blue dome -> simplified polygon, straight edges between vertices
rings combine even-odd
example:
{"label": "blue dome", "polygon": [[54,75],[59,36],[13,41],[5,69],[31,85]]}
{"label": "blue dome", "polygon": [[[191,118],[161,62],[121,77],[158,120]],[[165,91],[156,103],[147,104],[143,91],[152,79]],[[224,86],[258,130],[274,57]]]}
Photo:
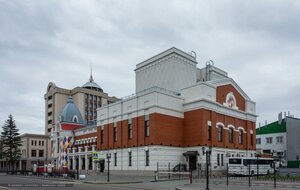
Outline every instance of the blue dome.
{"label": "blue dome", "polygon": [[71,96],[69,96],[67,103],[63,109],[61,113],[59,118],[60,122],[73,123],[84,124],[84,121],[80,112],[77,106],[75,105],[73,100]]}

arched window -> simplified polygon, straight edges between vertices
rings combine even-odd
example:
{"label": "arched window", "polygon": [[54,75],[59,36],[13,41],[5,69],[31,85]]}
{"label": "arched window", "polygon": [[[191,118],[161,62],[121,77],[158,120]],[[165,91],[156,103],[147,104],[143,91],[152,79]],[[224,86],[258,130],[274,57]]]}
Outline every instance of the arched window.
{"label": "arched window", "polygon": [[243,144],[243,130],[241,129],[239,129],[239,144]]}
{"label": "arched window", "polygon": [[234,135],[234,128],[230,127],[229,130],[229,143],[233,143]]}
{"label": "arched window", "polygon": [[221,142],[222,142],[223,132],[223,126],[219,125],[218,126],[218,141]]}
{"label": "arched window", "polygon": [[78,123],[78,119],[76,115],[73,116],[73,121],[74,123]]}

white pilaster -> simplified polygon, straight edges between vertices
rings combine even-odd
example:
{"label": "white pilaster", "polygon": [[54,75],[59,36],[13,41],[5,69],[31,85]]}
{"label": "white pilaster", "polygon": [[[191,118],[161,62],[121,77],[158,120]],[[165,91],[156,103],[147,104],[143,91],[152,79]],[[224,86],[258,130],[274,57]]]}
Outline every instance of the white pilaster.
{"label": "white pilaster", "polygon": [[68,155],[67,154],[68,160],[67,167],[69,171],[70,169],[70,156]]}
{"label": "white pilaster", "polygon": [[73,167],[72,169],[75,170],[76,168],[76,159],[74,155],[73,157],[73,161],[72,159],[73,165],[72,163]]}
{"label": "white pilaster", "polygon": [[92,162],[92,169],[93,171],[97,169],[95,167],[96,165],[94,161],[92,161]]}
{"label": "white pilaster", "polygon": [[[79,164],[79,170],[82,170],[82,164],[81,155],[78,155],[79,159],[78,158]],[[79,148],[79,150],[80,150],[80,149]]]}
{"label": "white pilaster", "polygon": [[23,161],[19,160],[19,170],[22,170],[22,162]]}
{"label": "white pilaster", "polygon": [[89,164],[88,160],[88,156],[89,155],[85,154],[85,170],[88,170],[88,164]]}

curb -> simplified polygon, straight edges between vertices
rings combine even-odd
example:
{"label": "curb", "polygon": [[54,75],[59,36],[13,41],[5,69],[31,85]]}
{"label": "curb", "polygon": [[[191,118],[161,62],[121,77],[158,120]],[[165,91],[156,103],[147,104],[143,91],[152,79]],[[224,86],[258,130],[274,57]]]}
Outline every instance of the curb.
{"label": "curb", "polygon": [[[76,182],[80,181],[79,179],[78,181],[76,180],[70,179],[56,178],[45,177],[31,176],[14,175],[10,175],[13,176],[14,176],[22,178],[31,178],[40,179],[49,180],[64,181],[72,182]],[[7,176],[9,176],[8,174]]]}

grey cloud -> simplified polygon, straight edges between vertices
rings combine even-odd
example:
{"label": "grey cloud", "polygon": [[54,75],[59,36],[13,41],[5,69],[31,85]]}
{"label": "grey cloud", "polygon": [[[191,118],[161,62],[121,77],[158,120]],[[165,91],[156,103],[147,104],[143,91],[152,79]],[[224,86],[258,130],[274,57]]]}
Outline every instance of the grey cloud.
{"label": "grey cloud", "polygon": [[184,51],[197,51],[198,67],[204,67],[206,61],[211,59],[215,61],[215,65],[228,72],[253,100],[257,102],[258,121],[277,119],[277,112],[288,110],[292,111],[296,116],[300,117],[298,100],[299,76],[296,72],[300,69],[298,52],[299,46],[299,32],[300,4],[296,1],[275,2],[271,1],[184,1],[85,1],[0,1],[0,67],[1,73],[0,121],[5,121],[9,113],[13,114],[24,132],[28,131],[42,133],[44,128],[44,102],[43,98],[48,82],[52,81],[61,87],[70,89],[84,84],[89,78],[90,67],[92,63],[95,81],[110,95],[121,97],[134,93],[134,69],[136,64],[166,49],[175,46]]}

